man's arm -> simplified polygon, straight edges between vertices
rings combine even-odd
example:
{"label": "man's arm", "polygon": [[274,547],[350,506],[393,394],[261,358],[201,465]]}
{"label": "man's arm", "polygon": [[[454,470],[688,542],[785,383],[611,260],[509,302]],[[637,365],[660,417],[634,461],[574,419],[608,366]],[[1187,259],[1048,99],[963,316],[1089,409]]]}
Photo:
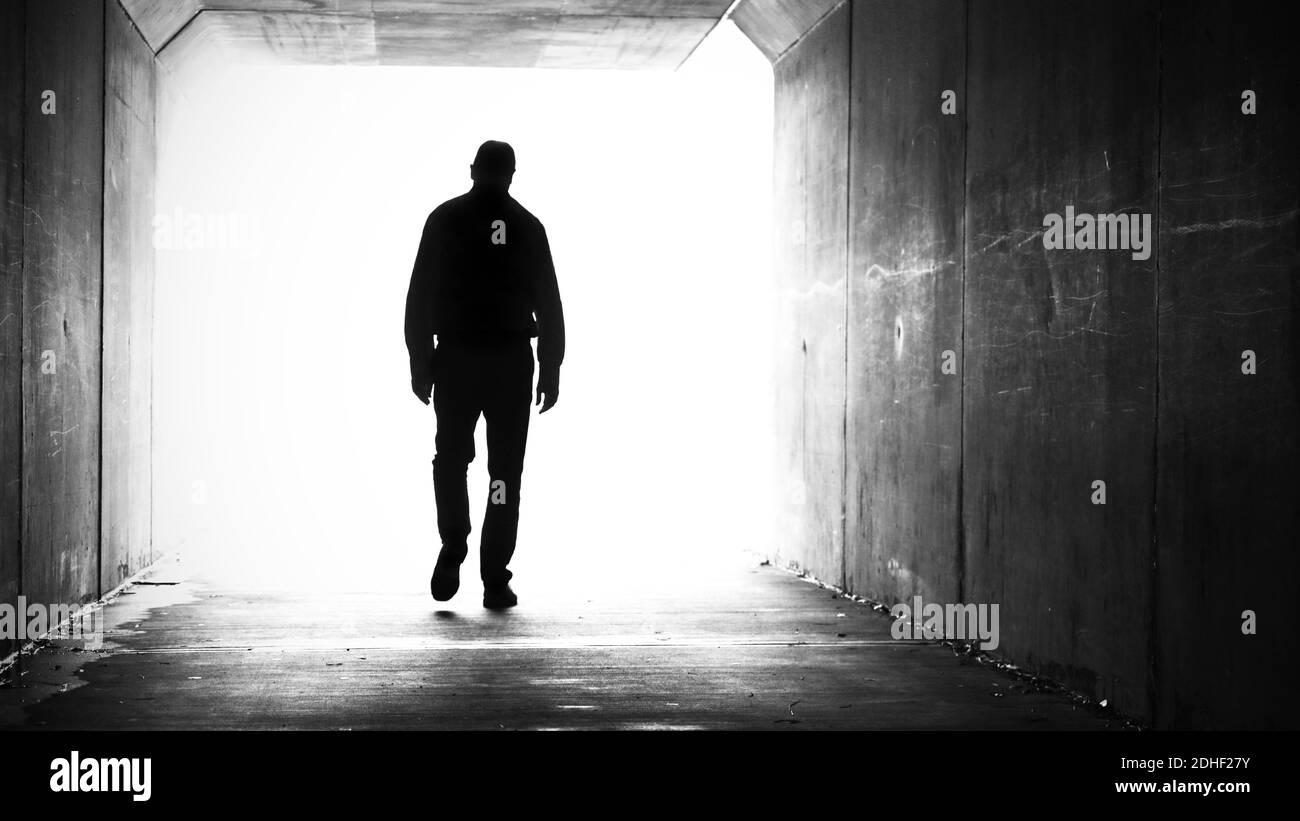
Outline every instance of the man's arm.
{"label": "man's arm", "polygon": [[535,279],[533,286],[535,302],[534,308],[539,328],[538,347],[539,378],[537,388],[537,403],[542,404],[541,413],[553,407],[558,398],[560,368],[565,352],[565,333],[563,312],[556,274],[545,229],[539,224],[538,264],[534,267]]}
{"label": "man's arm", "polygon": [[427,404],[432,391],[433,323],[433,302],[436,278],[440,272],[436,260],[441,240],[439,225],[431,213],[425,224],[413,268],[405,306],[405,339],[409,357],[412,390],[421,401]]}

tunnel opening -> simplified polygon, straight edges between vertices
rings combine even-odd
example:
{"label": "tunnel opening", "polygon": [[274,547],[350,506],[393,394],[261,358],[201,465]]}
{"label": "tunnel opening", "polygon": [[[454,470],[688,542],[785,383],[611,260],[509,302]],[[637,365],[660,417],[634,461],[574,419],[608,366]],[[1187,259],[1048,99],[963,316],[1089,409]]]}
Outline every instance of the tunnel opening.
{"label": "tunnel opening", "polygon": [[[159,107],[153,409],[155,547],[226,583],[283,588],[391,589],[424,585],[437,549],[430,467],[434,428],[431,411],[412,397],[399,325],[420,229],[433,206],[468,189],[468,165],[479,142],[494,137],[514,144],[519,166],[511,193],[543,221],[551,238],[569,331],[559,406],[530,423],[515,574],[561,596],[595,585],[654,585],[667,593],[741,551],[766,551],[772,403],[770,249],[772,73],[768,61],[729,21],[718,27],[677,72],[416,67],[216,65],[166,75]],[[484,423],[480,419],[469,480],[473,529],[464,577],[477,577],[477,540],[488,495]]]}

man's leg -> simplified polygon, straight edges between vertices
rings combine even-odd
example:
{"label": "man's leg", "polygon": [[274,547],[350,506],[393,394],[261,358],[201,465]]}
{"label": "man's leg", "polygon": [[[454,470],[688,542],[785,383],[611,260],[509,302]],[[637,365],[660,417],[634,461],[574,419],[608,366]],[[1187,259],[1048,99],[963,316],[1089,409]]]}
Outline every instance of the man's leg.
{"label": "man's leg", "polygon": [[465,377],[458,350],[442,350],[433,396],[437,427],[433,473],[438,530],[442,546],[431,586],[434,597],[439,600],[449,600],[459,587],[459,566],[467,556],[467,540],[471,530],[467,489],[467,470],[475,455],[474,432],[480,412],[472,385]]}
{"label": "man's leg", "polygon": [[480,548],[482,578],[486,592],[501,588],[513,577],[508,566],[515,550],[519,513],[521,480],[531,408],[533,357],[531,346],[526,338],[503,349],[498,371],[499,379],[484,409],[488,451],[489,491]]}

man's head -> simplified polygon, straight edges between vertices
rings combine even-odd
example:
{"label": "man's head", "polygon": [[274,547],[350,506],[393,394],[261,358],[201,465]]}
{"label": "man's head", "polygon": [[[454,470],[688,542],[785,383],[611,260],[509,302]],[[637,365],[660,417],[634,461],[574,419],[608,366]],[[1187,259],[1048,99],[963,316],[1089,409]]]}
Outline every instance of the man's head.
{"label": "man's head", "polygon": [[477,185],[504,191],[510,186],[515,168],[515,155],[512,147],[504,142],[490,140],[481,144],[471,167],[471,178]]}

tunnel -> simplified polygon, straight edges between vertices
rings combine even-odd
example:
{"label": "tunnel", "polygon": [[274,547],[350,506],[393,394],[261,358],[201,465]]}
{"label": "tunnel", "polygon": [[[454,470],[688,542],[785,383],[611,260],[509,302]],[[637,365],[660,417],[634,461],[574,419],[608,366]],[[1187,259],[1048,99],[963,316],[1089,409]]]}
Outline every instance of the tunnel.
{"label": "tunnel", "polygon": [[[963,0],[327,0],[30,0],[0,5],[0,189],[0,605],[5,676],[0,724],[8,729],[253,728],[1145,729],[1218,730],[1296,729],[1297,529],[1298,80],[1293,36],[1266,4],[1230,2]],[[564,428],[565,401],[533,425],[520,560],[537,563],[565,528],[585,550],[546,579],[589,565],[588,581],[551,600],[537,588],[507,620],[434,614],[424,581],[434,559],[431,428],[407,390],[397,323],[425,208],[407,209],[391,264],[365,272],[371,287],[320,267],[296,285],[200,277],[158,239],[159,223],[194,207],[174,175],[203,166],[204,131],[242,115],[213,82],[228,67],[255,72],[509,71],[538,83],[537,127],[564,128],[544,94],[575,71],[661,95],[665,113],[690,88],[723,81],[689,73],[724,43],[765,96],[681,136],[727,96],[724,83],[662,132],[696,162],[684,172],[653,152],[599,153],[576,133],[553,137],[587,176],[544,178],[537,192],[624,174],[648,203],[624,243],[606,252],[607,279],[569,279],[557,253],[564,297],[625,310],[573,333],[570,359],[621,355],[573,385],[573,402],[661,403],[660,415],[629,416],[588,459],[622,448],[625,473],[548,484],[597,414]],[[275,448],[324,403],[378,391],[347,384],[382,359],[405,412],[368,423],[364,402],[349,411],[388,461],[415,477],[399,492],[381,475],[355,476],[292,518],[267,503],[246,550],[233,545],[236,520],[281,485],[330,478],[335,426],[310,435],[322,461],[292,468]],[[265,310],[269,329],[318,281],[378,289],[375,300],[342,291],[327,308],[368,313],[378,329],[338,346],[239,333],[257,318],[202,311],[205,303]],[[25,624],[31,603],[55,603],[105,620],[103,646],[68,649],[56,618]],[[582,220],[631,206],[600,195],[555,212],[555,247],[582,245]],[[284,373],[301,375],[255,446],[221,434],[261,425],[251,407]],[[374,539],[345,538],[322,560],[301,534],[345,533],[329,517],[351,506],[354,525],[375,524]],[[228,581],[195,588],[188,575],[203,521]],[[269,376],[212,387],[237,350],[279,363]],[[301,200],[363,227],[366,204],[322,190]],[[377,525],[388,493],[409,494],[415,530]],[[582,496],[595,501],[543,526],[529,500]],[[348,597],[349,581],[387,575],[406,598]],[[352,146],[338,162],[355,182],[358,157],[403,151],[396,140]],[[246,588],[272,541],[290,551],[267,585]],[[663,281],[619,280],[641,255],[661,265]],[[377,155],[376,197],[409,182]],[[230,170],[260,162],[252,140],[222,159]],[[226,459],[231,479],[219,487],[192,466]],[[302,109],[330,105],[328,86],[304,87]],[[384,544],[411,542],[410,565],[384,559]],[[725,178],[733,196],[723,216],[708,183]],[[670,345],[676,369],[642,373]],[[265,114],[267,144],[293,121]],[[637,91],[607,118],[635,119]],[[638,545],[635,558],[608,558],[617,540]],[[266,162],[292,164],[287,139]],[[245,487],[225,508],[203,500]],[[664,432],[679,418],[691,447]],[[521,187],[530,145],[518,144]],[[321,318],[309,333],[341,334]]]}

